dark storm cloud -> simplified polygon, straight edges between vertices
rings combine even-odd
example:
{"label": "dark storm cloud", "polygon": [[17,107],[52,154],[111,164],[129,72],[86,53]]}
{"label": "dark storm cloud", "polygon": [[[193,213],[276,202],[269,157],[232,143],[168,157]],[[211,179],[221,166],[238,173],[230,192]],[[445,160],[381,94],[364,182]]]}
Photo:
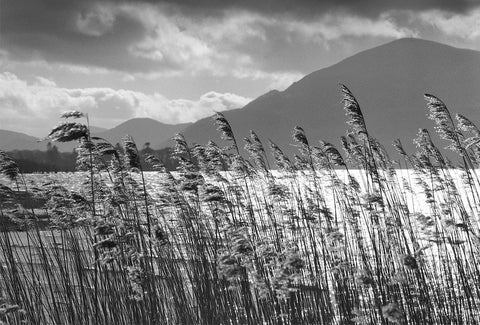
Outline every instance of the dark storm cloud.
{"label": "dark storm cloud", "polygon": [[369,0],[365,1],[361,0],[182,0],[178,1],[172,0],[159,1],[151,0],[152,3],[166,2],[180,7],[186,10],[199,12],[212,13],[226,9],[243,9],[266,14],[288,14],[307,17],[316,16],[324,13],[330,11],[344,10],[353,13],[370,17],[375,16],[387,10],[420,10],[437,9],[460,13],[462,13],[478,5],[477,0]]}
{"label": "dark storm cloud", "polygon": [[[475,0],[370,0],[366,1],[356,0],[223,0],[116,0],[109,1],[79,0],[0,0],[0,32],[2,36],[2,43],[9,41],[3,37],[14,36],[21,38],[25,34],[37,34],[41,39],[28,40],[33,43],[38,43],[45,39],[57,37],[59,38],[76,37],[72,32],[77,15],[88,10],[96,3],[108,3],[121,4],[125,3],[138,4],[144,3],[157,4],[168,4],[182,11],[193,14],[213,15],[227,9],[242,9],[265,14],[279,14],[312,16],[321,15],[327,12],[339,10],[344,10],[358,15],[375,16],[387,10],[399,9],[416,10],[438,9],[453,12],[462,13],[474,7],[479,6],[479,2]],[[138,31],[140,26],[127,26],[132,29],[131,35]]]}
{"label": "dark storm cloud", "polygon": [[[390,10],[403,10],[418,11],[435,9],[462,14],[472,8],[477,2],[470,0],[373,0],[369,1],[349,0],[244,0],[240,1],[226,0],[185,0],[177,1],[165,0],[161,1],[153,0],[117,0],[105,1],[83,0],[0,0],[0,49],[9,53],[11,59],[20,61],[41,60],[52,62],[104,68],[117,71],[146,73],[155,71],[172,72],[184,69],[193,58],[200,60],[198,65],[212,66],[219,49],[224,49],[229,46],[229,40],[223,39],[212,47],[208,40],[209,35],[197,38],[195,28],[191,25],[197,22],[201,23],[205,17],[222,19],[228,9],[260,14],[264,18],[282,22],[282,17],[305,22],[315,21],[317,17],[330,13],[334,14],[338,12],[375,19],[384,12]],[[164,26],[156,26],[158,17],[150,18],[153,22],[148,25],[143,15],[148,14],[148,10],[144,10],[136,16],[130,12],[132,8],[139,8],[147,3],[166,19],[178,13],[190,19],[190,30],[186,33],[182,33],[182,26],[175,21],[167,21]],[[268,31],[266,50],[284,46],[284,30],[280,29]],[[259,59],[258,53],[247,50],[243,54]],[[248,48],[249,44],[235,44],[230,47],[236,49]],[[224,56],[234,57],[237,53],[224,52]],[[127,9],[117,10],[123,5],[130,5]],[[266,26],[257,26],[261,30],[269,30]],[[281,33],[280,37],[275,38],[275,33]],[[337,26],[344,22],[334,21]]]}
{"label": "dark storm cloud", "polygon": [[[90,13],[95,12],[96,4],[108,4],[108,2],[61,0],[1,0],[0,5],[0,48],[8,51],[14,60],[28,61],[33,59],[95,67],[99,67],[123,71],[149,71],[153,65],[168,68],[175,68],[175,64],[166,60],[160,64],[146,58],[137,57],[133,59],[126,50],[132,43],[144,37],[147,32],[141,22],[120,12],[113,17],[114,21],[95,21],[96,17],[91,18]],[[115,1],[112,4],[125,2]],[[101,26],[102,23],[111,25]]]}

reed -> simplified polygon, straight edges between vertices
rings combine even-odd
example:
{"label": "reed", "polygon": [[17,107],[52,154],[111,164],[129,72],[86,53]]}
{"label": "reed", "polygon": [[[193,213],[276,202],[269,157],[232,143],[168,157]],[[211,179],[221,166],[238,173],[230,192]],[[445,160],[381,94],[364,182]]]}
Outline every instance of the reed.
{"label": "reed", "polygon": [[[435,96],[426,95],[427,107],[440,135],[459,156],[460,165],[454,166],[435,144],[427,130],[420,130],[415,141],[419,151],[407,154],[399,140],[393,144],[403,160],[403,167],[391,159],[380,142],[371,136],[358,101],[347,87],[340,85],[350,129],[342,140],[344,155],[330,143],[321,141],[314,145],[300,126],[293,130],[292,139],[299,151],[292,160],[274,143],[269,141],[270,154],[254,131],[246,139],[244,156],[227,119],[219,112],[214,118],[226,146],[213,144],[189,146],[183,135],[176,135],[174,154],[180,165],[175,173],[168,172],[157,157],[147,156],[144,161],[157,169],[158,182],[153,190],[144,172],[139,153],[132,138],[126,136],[122,152],[103,139],[90,137],[87,115],[75,111],[62,114],[65,122],[48,134],[51,141],[78,141],[78,169],[87,172],[79,191],[72,191],[55,182],[32,187],[9,156],[0,151],[0,171],[11,180],[0,188],[0,216],[15,226],[2,228],[0,235],[0,321],[6,324],[378,324],[480,324],[480,269],[478,261],[480,245],[479,180],[476,173],[480,156],[480,131],[467,117],[456,115],[457,124],[443,102]],[[49,222],[44,226],[40,207],[19,204],[18,196],[25,193],[44,200]],[[85,124],[71,119],[85,119]],[[458,173],[464,181],[457,183]]]}

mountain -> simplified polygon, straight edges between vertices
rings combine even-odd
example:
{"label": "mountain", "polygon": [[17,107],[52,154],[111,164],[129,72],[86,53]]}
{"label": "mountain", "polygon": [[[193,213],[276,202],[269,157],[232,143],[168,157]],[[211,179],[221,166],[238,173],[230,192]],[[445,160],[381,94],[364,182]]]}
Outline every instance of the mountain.
{"label": "mountain", "polygon": [[[296,152],[291,135],[293,128],[297,125],[304,128],[311,144],[315,145],[319,139],[341,146],[339,139],[347,129],[345,113],[338,84],[343,83],[353,92],[360,104],[366,120],[367,126],[372,136],[378,139],[388,150],[395,139],[400,138],[406,149],[412,152],[415,148],[412,141],[420,128],[427,128],[433,133],[433,122],[427,119],[426,103],[423,97],[424,93],[436,95],[446,103],[452,113],[461,113],[475,122],[480,122],[480,52],[456,48],[429,41],[411,38],[398,40],[356,54],[332,66],[313,72],[292,85],[284,91],[272,91],[254,100],[241,109],[224,112],[232,127],[238,141],[249,135],[249,129],[253,129],[267,146],[267,139],[274,141],[288,154]],[[218,133],[211,118],[200,120],[187,128],[183,133],[189,143],[207,143],[210,139],[220,142]]]}
{"label": "mountain", "polygon": [[92,131],[93,136],[104,138],[113,144],[122,143],[122,139],[128,134],[132,136],[138,147],[142,148],[145,143],[149,142],[152,148],[158,148],[162,144],[167,144],[172,136],[182,131],[192,123],[190,123],[171,125],[162,123],[153,119],[147,118],[133,118],[111,129],[102,132],[94,133]]}
{"label": "mountain", "polygon": [[[146,142],[150,142],[152,148],[159,148],[161,144],[168,143],[169,139],[175,134],[183,131],[183,130],[192,123],[179,124],[175,125],[164,124],[155,120],[147,118],[134,118],[123,123],[111,129],[107,129],[95,126],[91,127],[92,136],[104,138],[113,144],[122,143],[122,139],[128,134],[132,136],[140,150]],[[22,133],[5,130],[0,130],[0,150],[6,151],[21,150],[39,150],[46,151],[48,141],[38,142],[38,138]],[[54,145],[58,147],[59,151],[71,151],[76,147],[76,143],[61,143],[55,142]]]}
{"label": "mountain", "polygon": [[98,133],[103,132],[109,130],[106,128],[95,126],[90,125],[90,131],[93,135],[93,133]]}
{"label": "mountain", "polygon": [[[0,150],[7,151],[5,152],[16,150],[36,150],[47,151],[47,141],[38,142],[38,138],[22,133],[13,131],[5,130],[0,130]],[[71,143],[52,143],[61,151],[72,151],[75,146]]]}
{"label": "mountain", "polygon": [[23,133],[5,130],[0,130],[0,150],[7,151],[11,151],[16,149],[27,150],[39,150],[42,148],[46,148],[46,144],[37,142],[38,139],[32,136]]}

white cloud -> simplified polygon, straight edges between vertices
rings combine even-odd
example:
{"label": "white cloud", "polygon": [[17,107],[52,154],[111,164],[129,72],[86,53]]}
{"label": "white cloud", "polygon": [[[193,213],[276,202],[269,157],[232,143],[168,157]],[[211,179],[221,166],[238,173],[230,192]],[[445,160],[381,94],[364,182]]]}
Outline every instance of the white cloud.
{"label": "white cloud", "polygon": [[[416,36],[416,32],[410,28],[399,26],[389,13],[385,13],[374,19],[343,13],[328,13],[311,20],[301,21],[289,16],[270,16],[238,10],[228,10],[220,16],[200,19],[183,15],[167,6],[137,5],[121,5],[121,12],[142,23],[146,31],[145,37],[130,46],[129,51],[134,56],[151,60],[170,67],[184,75],[194,74],[200,71],[205,71],[220,76],[233,76],[240,79],[269,80],[272,88],[284,88],[302,76],[301,71],[287,71],[278,65],[287,63],[292,67],[291,49],[285,48],[292,45],[297,48],[300,58],[307,50],[312,51],[312,42],[317,43],[317,50],[328,48],[329,42],[348,37],[366,37],[396,38]],[[272,62],[266,55],[265,49],[279,49],[273,54],[277,58]],[[153,72],[134,75],[144,75],[166,77],[161,73]]]}
{"label": "white cloud", "polygon": [[127,119],[135,117],[150,117],[155,118],[165,123],[175,123],[192,122],[210,115],[215,111],[221,111],[242,107],[251,100],[235,94],[225,93],[209,92],[201,96],[198,100],[178,99],[171,100],[158,93],[150,94],[129,90],[105,88],[81,88],[75,89],[58,87],[52,82],[44,78],[37,77],[35,82],[30,84],[11,73],[0,73],[0,106],[2,110],[2,118],[0,122],[0,128],[22,131],[36,135],[45,135],[49,128],[55,125],[61,112],[68,110],[79,110],[90,114],[93,124],[100,126],[111,127]]}
{"label": "white cloud", "polygon": [[476,9],[464,14],[453,13],[437,10],[432,10],[423,12],[418,15],[418,19],[424,24],[433,26],[440,30],[444,34],[470,40],[474,40],[480,36],[480,9]]}
{"label": "white cloud", "polygon": [[[172,116],[175,116],[177,120],[181,120],[187,122],[192,122],[211,115],[218,111],[230,110],[231,109],[240,108],[246,105],[251,99],[246,98],[232,93],[220,93],[212,91],[203,95],[196,101],[188,100],[184,99],[168,100],[157,95],[155,96],[158,102],[163,102],[163,107],[168,108]],[[150,112],[152,115],[159,114],[153,106]]]}
{"label": "white cloud", "polygon": [[204,39],[209,39],[215,42],[239,44],[249,39],[259,39],[265,41],[267,40],[267,33],[265,26],[271,25],[275,20],[259,14],[245,11],[233,10],[225,12],[223,16],[219,18],[211,18],[200,21],[195,21],[183,19],[183,24],[187,29],[196,31],[199,36]]}
{"label": "white cloud", "polygon": [[391,13],[387,12],[380,15],[377,19],[373,19],[345,14],[327,14],[313,22],[307,22],[289,21],[285,24],[287,31],[295,33],[307,39],[314,40],[330,41],[342,38],[348,36],[360,37],[365,36],[377,37],[398,38],[415,36],[416,32],[408,28],[397,25],[391,16]]}
{"label": "white cloud", "polygon": [[[93,37],[87,40],[79,37],[86,45],[85,56],[73,57],[79,51],[70,51],[62,63],[48,59],[47,55],[40,56],[46,61],[34,61],[37,66],[43,65],[69,72],[77,72],[84,75],[103,74],[126,82],[137,79],[144,82],[173,77],[178,79],[208,74],[214,77],[225,77],[262,82],[262,88],[285,88],[306,73],[334,62],[328,48],[348,37],[358,40],[369,37],[383,40],[416,35],[414,31],[392,18],[390,13],[385,13],[376,18],[368,18],[349,13],[333,12],[302,20],[286,14],[269,15],[241,10],[226,10],[214,16],[200,16],[181,11],[173,5],[141,2],[99,2],[74,18],[73,23],[78,32]],[[98,47],[100,43],[115,47],[116,51],[88,51],[89,47]],[[356,49],[340,52],[337,57],[344,57],[354,53]],[[2,71],[13,71],[7,67]]]}
{"label": "white cloud", "polygon": [[[108,9],[116,14],[126,16],[141,23],[146,31],[143,37],[130,45],[128,51],[132,57],[154,62],[150,72],[133,72],[124,78],[130,79],[138,77],[151,80],[173,76],[187,76],[201,72],[207,72],[215,76],[231,76],[240,79],[262,80],[269,84],[269,88],[283,89],[302,77],[305,71],[299,69],[295,70],[291,46],[297,49],[299,57],[305,56],[305,51],[312,51],[312,43],[316,43],[316,50],[328,49],[331,42],[347,37],[365,37],[398,38],[416,36],[416,32],[406,27],[398,25],[389,13],[384,13],[376,19],[363,17],[345,13],[327,13],[312,20],[301,21],[289,16],[270,16],[239,10],[229,10],[218,16],[199,19],[192,16],[187,16],[167,5],[136,4],[122,4]],[[275,55],[274,61],[269,59],[268,55]],[[288,64],[287,70],[279,64]],[[269,49],[279,49],[272,54]]]}
{"label": "white cloud", "polygon": [[250,69],[246,69],[238,68],[233,71],[233,76],[240,79],[263,80],[269,80],[269,90],[275,89],[280,90],[284,90],[288,87],[294,82],[299,80],[305,75],[301,73],[293,71],[279,72],[265,72],[260,70]]}
{"label": "white cloud", "polygon": [[184,18],[173,13],[168,14],[161,9],[166,9],[162,6],[125,4],[119,7],[119,11],[123,14],[140,22],[146,30],[144,37],[130,46],[128,50],[134,57],[142,58],[157,62],[164,65],[177,67],[187,71],[194,71],[208,69],[212,69],[212,59],[217,55],[208,43],[197,37],[193,34],[191,30],[185,30],[178,21]]}
{"label": "white cloud", "polygon": [[109,69],[91,66],[69,63],[51,62],[41,58],[37,58],[27,61],[16,61],[14,56],[0,49],[0,66],[1,70],[6,71],[22,70],[25,71],[35,71],[39,69],[46,70],[56,73],[72,73],[86,75],[103,75],[113,72]]}
{"label": "white cloud", "polygon": [[[274,42],[283,42],[294,39],[308,45],[312,40],[326,42],[350,36],[357,37],[368,36],[373,37],[398,38],[417,35],[414,31],[408,28],[397,25],[389,13],[384,13],[376,19],[367,18],[344,13],[328,13],[313,20],[301,21],[291,17],[272,17],[244,11],[232,10],[226,12],[220,17],[198,20],[173,12],[168,12],[168,8],[160,6],[137,6],[127,5],[122,7],[123,12],[140,21],[148,32],[146,37],[132,46],[130,50],[133,55],[161,62],[171,62],[190,72],[201,70],[210,70],[214,73],[224,75],[239,67],[245,69],[260,69],[254,50],[247,53],[244,50],[245,45],[254,40],[265,47],[274,46]],[[276,31],[281,37],[272,37],[272,31]],[[281,56],[282,52],[276,54]]]}
{"label": "white cloud", "polygon": [[56,87],[56,83],[52,80],[40,76],[36,76],[35,78],[36,82],[35,85],[47,87]]}

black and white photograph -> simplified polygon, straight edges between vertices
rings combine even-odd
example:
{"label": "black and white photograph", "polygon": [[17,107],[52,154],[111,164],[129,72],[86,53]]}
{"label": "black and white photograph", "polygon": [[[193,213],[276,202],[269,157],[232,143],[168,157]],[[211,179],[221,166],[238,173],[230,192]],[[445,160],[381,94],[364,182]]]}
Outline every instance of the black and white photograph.
{"label": "black and white photograph", "polygon": [[0,325],[302,325],[411,324],[480,325],[480,0],[0,0]]}

